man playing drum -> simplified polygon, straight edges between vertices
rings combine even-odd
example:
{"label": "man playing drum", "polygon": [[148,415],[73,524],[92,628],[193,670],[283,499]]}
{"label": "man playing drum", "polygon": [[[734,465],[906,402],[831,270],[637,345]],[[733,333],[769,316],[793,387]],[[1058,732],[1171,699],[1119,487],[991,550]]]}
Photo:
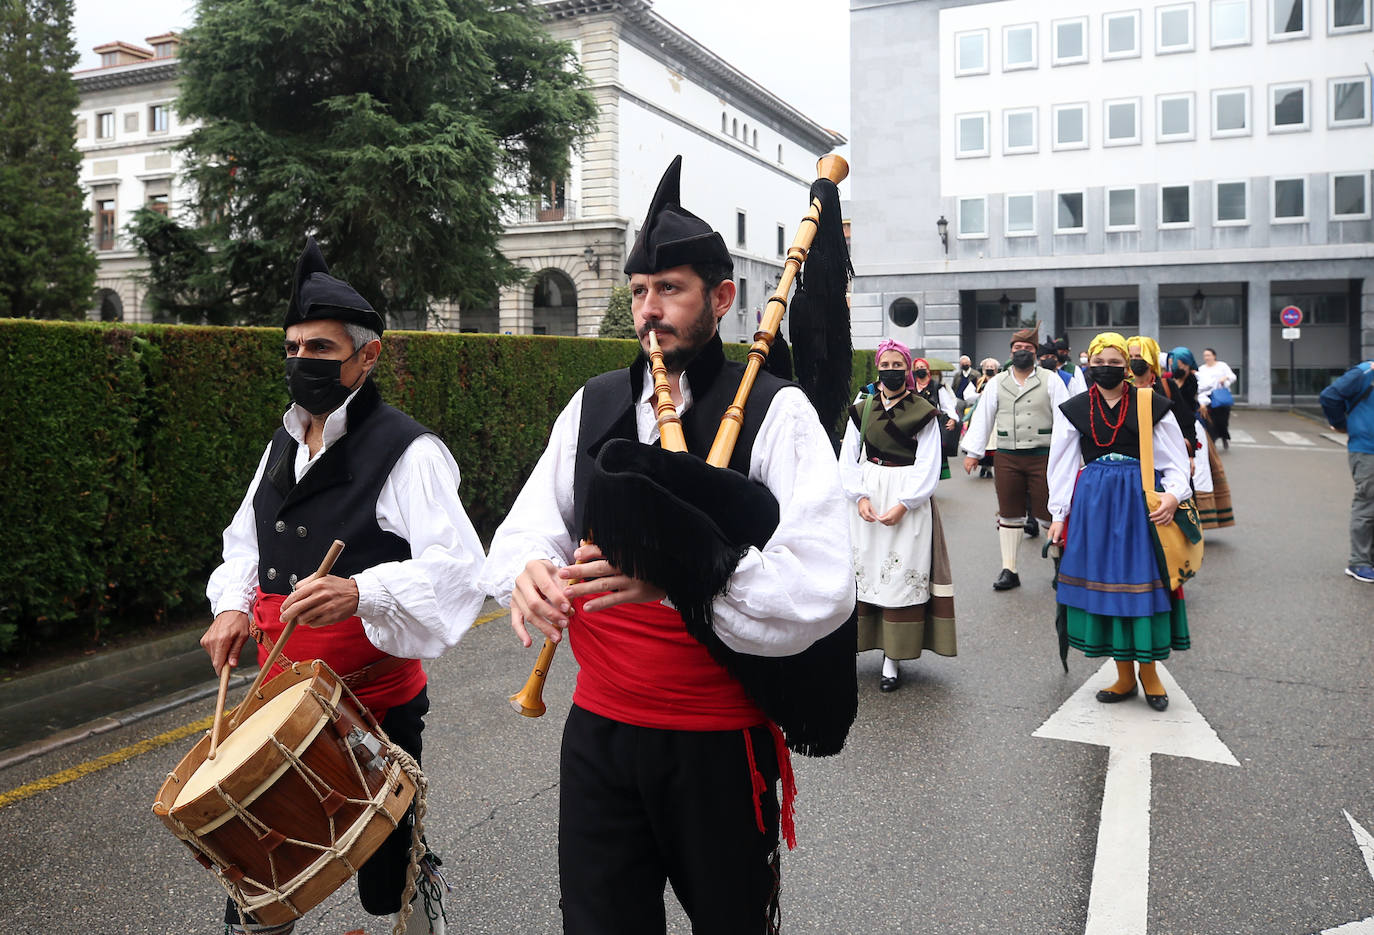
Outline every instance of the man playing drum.
{"label": "man playing drum", "polygon": [[[600,375],[577,392],[558,418],[545,451],[494,539],[481,581],[511,612],[512,627],[527,647],[533,627],[555,642],[566,632],[580,664],[560,760],[559,868],[564,932],[576,935],[651,935],[665,930],[664,888],[669,881],[697,932],[745,934],[776,930],[779,830],[790,836],[790,764],[781,733],[708,641],[752,657],[794,657],[842,630],[855,606],[845,504],[829,439],[804,393],[764,371],[755,384],[728,470],[776,500],[776,525],[761,547],[742,548],[724,570],[729,587],[708,603],[713,620],[703,635],[659,585],[624,574],[592,543],[579,544],[595,457],[613,446],[659,441],[649,364],[643,352],[629,369]],[[690,454],[703,459],[740,381],[741,365],[726,362],[716,324],[736,299],[732,259],[719,233],[679,205],[679,156],[665,173],[627,262],[636,332],[644,349],[655,330]],[[849,679],[816,680],[809,692],[854,705],[853,635],[836,649]],[[700,553],[691,537],[678,530],[665,537],[646,532],[645,548]],[[660,512],[685,491],[670,490],[646,512]],[[781,816],[775,787],[781,775],[784,793]]]}
{"label": "man playing drum", "polygon": [[[459,470],[447,448],[428,429],[383,402],[372,377],[381,353],[382,317],[348,284],[331,276],[316,242],[310,238],[297,266],[293,294],[285,318],[286,379],[292,402],[259,464],[244,499],[224,535],[223,564],[213,572],[206,591],[216,617],[201,640],[215,669],[236,664],[253,625],[271,641],[279,638],[287,619],[299,623],[283,652],[291,660],[321,659],[347,680],[360,701],[371,709],[390,739],[419,762],[424,717],[429,705],[421,659],[438,657],[470,628],[485,598],[475,581],[483,558],[482,547],[458,497]],[[361,905],[374,916],[400,912],[412,832],[407,819],[362,867],[358,875]],[[261,926],[242,920],[231,900],[226,910],[227,933],[289,933],[294,925]],[[336,537],[347,544],[329,576],[306,582]],[[414,911],[411,920],[423,924],[427,912]],[[259,650],[260,665],[269,653],[266,640]]]}

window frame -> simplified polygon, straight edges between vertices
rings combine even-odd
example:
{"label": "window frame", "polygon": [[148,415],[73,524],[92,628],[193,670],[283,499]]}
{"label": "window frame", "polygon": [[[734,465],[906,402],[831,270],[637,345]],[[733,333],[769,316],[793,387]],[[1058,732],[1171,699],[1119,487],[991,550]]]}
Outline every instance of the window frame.
{"label": "window frame", "polygon": [[[111,140],[116,139],[115,110],[99,111],[95,114],[94,140]],[[108,135],[104,132],[108,120]]]}
{"label": "window frame", "polygon": [[[1309,222],[1310,200],[1307,181],[1307,176],[1275,176],[1270,179],[1270,223],[1274,225],[1300,224]],[[1287,216],[1281,217],[1277,215],[1277,187],[1280,182],[1295,182],[1301,182],[1303,199],[1302,208],[1302,214],[1298,216]]]}
{"label": "window frame", "polygon": [[[1102,60],[1107,61],[1137,58],[1142,56],[1141,39],[1141,13],[1139,9],[1103,13],[1101,21],[1102,36],[1101,38]],[[1109,47],[1109,21],[1121,18],[1130,18],[1133,22],[1134,47],[1126,51],[1111,51]]]}
{"label": "window frame", "polygon": [[[1003,155],[1016,155],[1034,153],[1039,151],[1038,107],[1003,109]],[[1027,146],[1014,146],[1011,141],[1011,134],[1009,126],[1010,117],[1029,113],[1031,120],[1031,143]]]}
{"label": "window frame", "polygon": [[[1051,39],[1051,59],[1052,67],[1068,66],[1088,63],[1090,56],[1090,52],[1087,16],[1080,16],[1057,19],[1051,21],[1052,34]],[[1082,53],[1075,56],[1060,56],[1059,51],[1059,26],[1068,24],[1077,24],[1080,29],[1082,41]]]}
{"label": "window frame", "polygon": [[[1268,132],[1274,135],[1309,131],[1311,127],[1311,81],[1296,81],[1270,84],[1268,88]],[[1281,91],[1288,91],[1301,88],[1303,95],[1303,121],[1299,124],[1288,124],[1280,126],[1276,122],[1276,106],[1275,95]]]}
{"label": "window frame", "polygon": [[1372,27],[1371,22],[1371,0],[1361,0],[1363,15],[1363,23],[1355,26],[1338,26],[1334,25],[1335,15],[1335,6],[1336,0],[1326,0],[1326,19],[1328,35],[1340,35],[1359,32],[1370,31]]}
{"label": "window frame", "polygon": [[[1252,88],[1248,86],[1211,89],[1211,117],[1210,122],[1211,138],[1220,139],[1253,136],[1253,99]],[[1245,102],[1246,125],[1240,129],[1219,130],[1217,124],[1217,107],[1219,95],[1243,93]]]}
{"label": "window frame", "polygon": [[[1155,142],[1160,143],[1169,143],[1195,140],[1197,136],[1196,119],[1196,93],[1191,91],[1162,94],[1156,94],[1156,133]],[[1166,134],[1164,129],[1163,106],[1165,101],[1184,100],[1188,103],[1188,130],[1181,134]]]}
{"label": "window frame", "polygon": [[[955,115],[955,159],[981,158],[989,156],[991,152],[990,147],[990,112],[986,111],[968,112]],[[963,141],[962,126],[964,119],[981,119],[982,125],[982,149],[965,151],[960,148]]]}
{"label": "window frame", "polygon": [[747,249],[747,211],[744,209],[736,208],[736,233],[737,247],[743,249]]}
{"label": "window frame", "polygon": [[[111,193],[106,197],[96,196],[94,200],[95,209],[93,213],[95,221],[95,251],[100,252],[109,252],[118,248],[118,231],[117,227],[118,209],[117,194]],[[102,206],[107,203],[111,206],[107,212]],[[105,222],[108,217],[108,226]]]}
{"label": "window frame", "polygon": [[1303,30],[1289,33],[1282,33],[1276,32],[1274,0],[1262,0],[1266,5],[1266,18],[1268,30],[1268,41],[1272,43],[1309,38],[1311,34],[1311,5],[1310,0],[1296,0],[1301,4],[1303,13]]}
{"label": "window frame", "polygon": [[[954,34],[954,69],[956,78],[977,75],[990,74],[990,31],[986,28],[960,31]],[[972,36],[982,37],[982,63],[981,67],[964,68],[962,64],[961,49],[961,39]]]}
{"label": "window frame", "polygon": [[[1089,125],[1089,106],[1087,102],[1076,102],[1072,103],[1051,105],[1052,113],[1052,151],[1067,151],[1088,149],[1089,145],[1090,130]],[[1061,112],[1069,109],[1078,109],[1082,114],[1083,132],[1081,142],[1061,143],[1059,139],[1059,116]]]}
{"label": "window frame", "polygon": [[[1116,147],[1138,145],[1142,144],[1142,98],[1138,97],[1103,99],[1103,131],[1102,146],[1107,147]],[[1114,138],[1110,136],[1111,126],[1110,113],[1113,105],[1128,104],[1132,104],[1134,111],[1134,134],[1129,138]]]}
{"label": "window frame", "polygon": [[[1157,56],[1185,53],[1196,51],[1196,12],[1194,3],[1188,2],[1162,5],[1155,8],[1155,52]],[[1163,32],[1162,23],[1164,14],[1182,12],[1187,12],[1188,36],[1186,43],[1178,46],[1168,47],[1163,46]]]}
{"label": "window frame", "polygon": [[[1038,234],[1037,201],[1035,192],[1016,192],[1004,194],[1004,236],[1008,238],[1016,238],[1033,237]],[[1021,230],[1013,230],[1010,225],[1011,215],[1011,202],[1012,198],[1029,198],[1031,206],[1031,219],[1029,229]]]}
{"label": "window frame", "polygon": [[[1109,186],[1104,189],[1104,230],[1110,233],[1136,231],[1140,231],[1139,189],[1135,186]],[[1113,224],[1111,217],[1112,197],[1113,192],[1130,191],[1132,198],[1132,204],[1133,222],[1125,225]]]}
{"label": "window frame", "polygon": [[[1057,235],[1070,235],[1087,234],[1087,202],[1085,189],[1067,189],[1054,191],[1053,232]],[[1077,195],[1081,198],[1080,209],[1080,226],[1075,228],[1061,227],[1059,214],[1060,200],[1064,195]]]}
{"label": "window frame", "polygon": [[[148,135],[164,135],[170,132],[171,112],[171,106],[169,102],[154,102],[147,105]],[[163,126],[159,129],[157,125],[156,115],[160,112],[163,118]]]}
{"label": "window frame", "polygon": [[[1192,182],[1178,182],[1176,183],[1159,183],[1158,188],[1158,212],[1157,217],[1159,230],[1167,230],[1186,229],[1196,227],[1195,201]],[[1188,192],[1188,221],[1164,221],[1165,190],[1183,188]]]}
{"label": "window frame", "polygon": [[[959,196],[956,203],[956,240],[988,239],[988,209],[986,196]],[[963,229],[964,215],[964,206],[965,202],[981,202],[982,230],[978,232],[967,232]]]}
{"label": "window frame", "polygon": [[[1328,185],[1329,221],[1346,221],[1367,220],[1371,218],[1370,190],[1370,174],[1368,170],[1348,172],[1331,172],[1328,176]],[[1338,177],[1343,178],[1361,178],[1363,183],[1363,194],[1364,208],[1363,212],[1354,214],[1336,214],[1335,184]]]}
{"label": "window frame", "polygon": [[[1333,129],[1370,125],[1372,104],[1370,93],[1371,79],[1369,74],[1353,76],[1340,76],[1328,78],[1327,85],[1327,127]],[[1335,87],[1337,83],[1345,84],[1358,83],[1364,86],[1362,101],[1365,113],[1363,118],[1352,120],[1338,120],[1335,115],[1336,98]]]}
{"label": "window frame", "polygon": [[[1211,49],[1227,48],[1250,45],[1252,43],[1253,31],[1252,0],[1210,0],[1209,11],[1209,40]],[[1244,37],[1240,39],[1221,41],[1217,41],[1215,28],[1216,18],[1216,8],[1218,3],[1233,4],[1245,10],[1245,24]]]}
{"label": "window frame", "polygon": [[[1008,72],[1026,70],[1033,70],[1038,68],[1038,23],[1031,22],[1002,26],[1002,72]],[[1007,56],[1008,45],[1007,36],[1012,30],[1029,29],[1031,36],[1031,57],[1029,63],[1009,63]]]}
{"label": "window frame", "polygon": [[[1233,227],[1248,226],[1251,222],[1250,181],[1247,177],[1240,179],[1219,179],[1213,181],[1213,213],[1212,222],[1214,227]],[[1233,185],[1239,184],[1244,186],[1244,204],[1245,210],[1244,217],[1240,219],[1221,219],[1219,214],[1220,206],[1219,189],[1221,185]]]}

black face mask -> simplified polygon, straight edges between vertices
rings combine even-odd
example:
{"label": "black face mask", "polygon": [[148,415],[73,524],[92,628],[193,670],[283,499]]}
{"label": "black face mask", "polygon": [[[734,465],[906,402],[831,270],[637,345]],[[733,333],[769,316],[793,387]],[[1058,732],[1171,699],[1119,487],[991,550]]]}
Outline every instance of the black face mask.
{"label": "black face mask", "polygon": [[1187,371],[1180,367],[1173,367],[1172,374],[1173,378],[1180,380],[1185,379],[1187,375]]}
{"label": "black face mask", "polygon": [[915,379],[926,379],[929,375],[929,371],[925,369],[917,369],[913,371]]}
{"label": "black face mask", "polygon": [[1089,375],[1093,383],[1104,389],[1113,389],[1118,386],[1124,381],[1126,368],[1122,366],[1098,365],[1089,367]]}
{"label": "black face mask", "polygon": [[1040,363],[1043,368],[1053,370],[1057,370],[1059,365],[1058,357],[1046,357],[1041,359]]}
{"label": "black face mask", "polygon": [[1144,376],[1150,369],[1148,362],[1139,358],[1132,358],[1130,361],[1130,370],[1136,376]]}
{"label": "black face mask", "polygon": [[990,378],[996,376],[997,371],[992,369],[987,369],[983,371],[985,376]]}
{"label": "black face mask", "polygon": [[883,386],[891,391],[896,391],[902,388],[906,385],[907,373],[903,370],[881,370],[879,373],[879,378]]}
{"label": "black face mask", "polygon": [[1011,358],[1013,366],[1020,370],[1027,370],[1033,367],[1036,358],[1034,352],[1026,349],[1020,349],[1012,352]]}
{"label": "black face mask", "polygon": [[[286,381],[289,394],[292,400],[313,415],[321,415],[331,412],[344,402],[356,386],[346,388],[341,382],[341,370],[343,361],[321,358],[289,357],[285,362]],[[362,350],[360,348],[346,360],[350,360]]]}

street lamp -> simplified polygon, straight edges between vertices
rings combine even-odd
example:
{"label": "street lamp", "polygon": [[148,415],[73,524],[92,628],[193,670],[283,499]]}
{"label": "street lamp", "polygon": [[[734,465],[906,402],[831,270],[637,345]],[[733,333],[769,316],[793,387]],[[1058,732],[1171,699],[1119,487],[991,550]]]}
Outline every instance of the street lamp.
{"label": "street lamp", "polygon": [[1204,307],[1206,297],[1199,287],[1191,297],[1191,309],[1195,315],[1200,315]]}
{"label": "street lamp", "polygon": [[600,259],[596,252],[591,245],[587,245],[582,253],[583,258],[591,272],[595,275],[599,275],[600,269]]}
{"label": "street lamp", "polygon": [[936,222],[938,233],[944,248],[944,252],[948,255],[948,230],[949,222],[942,214]]}
{"label": "street lamp", "polygon": [[1004,292],[998,300],[998,302],[1002,315],[1004,323],[1005,322],[1011,303],[1009,296]]}

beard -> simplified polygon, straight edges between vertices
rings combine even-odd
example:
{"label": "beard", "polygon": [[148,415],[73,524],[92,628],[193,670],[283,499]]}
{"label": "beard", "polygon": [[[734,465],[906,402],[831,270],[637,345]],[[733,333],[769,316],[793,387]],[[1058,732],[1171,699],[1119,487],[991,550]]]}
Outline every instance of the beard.
{"label": "beard", "polygon": [[[682,373],[714,336],[716,322],[708,293],[704,298],[699,316],[681,330],[662,321],[656,323],[653,328],[659,335],[670,334],[678,338],[677,347],[663,353],[664,365],[669,373]],[[637,329],[637,336],[642,342],[649,329],[648,325]]]}

